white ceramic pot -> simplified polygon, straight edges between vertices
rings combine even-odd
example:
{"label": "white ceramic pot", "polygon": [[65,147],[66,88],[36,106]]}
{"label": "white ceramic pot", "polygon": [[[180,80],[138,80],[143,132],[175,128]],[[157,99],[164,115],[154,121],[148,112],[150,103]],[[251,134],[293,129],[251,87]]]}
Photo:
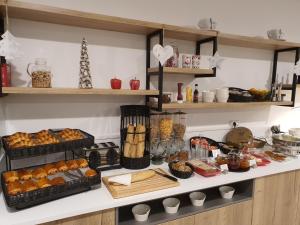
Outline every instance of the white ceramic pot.
{"label": "white ceramic pot", "polygon": [[202,192],[193,192],[189,194],[190,199],[193,205],[196,206],[203,206],[204,202],[206,198],[206,195]]}
{"label": "white ceramic pot", "polygon": [[213,102],[215,98],[215,93],[211,91],[204,91],[202,92],[203,102]]}
{"label": "white ceramic pot", "polygon": [[217,102],[222,103],[226,103],[228,101],[228,97],[223,98],[225,97],[217,97]]}
{"label": "white ceramic pot", "polygon": [[220,89],[216,89],[216,95],[229,95],[229,89],[227,88],[218,88]]}
{"label": "white ceramic pot", "polygon": [[151,209],[149,205],[143,204],[137,204],[139,205],[135,205],[132,209],[132,212],[134,216],[135,220],[140,222],[145,221],[147,220]]}
{"label": "white ceramic pot", "polygon": [[227,199],[231,199],[233,197],[235,190],[233,187],[229,186],[221,186],[220,188],[219,186],[219,191],[222,197],[222,198]]}
{"label": "white ceramic pot", "polygon": [[180,200],[176,198],[168,198],[163,200],[163,205],[166,213],[170,214],[174,214],[177,213],[180,203]]}

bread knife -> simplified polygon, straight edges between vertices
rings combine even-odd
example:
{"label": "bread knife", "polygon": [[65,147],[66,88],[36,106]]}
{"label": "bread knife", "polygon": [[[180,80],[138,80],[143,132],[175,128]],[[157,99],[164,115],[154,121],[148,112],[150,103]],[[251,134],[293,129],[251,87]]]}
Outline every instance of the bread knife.
{"label": "bread knife", "polygon": [[178,179],[172,176],[158,171],[153,169],[149,169],[151,170],[162,176],[171,180],[175,182],[178,182]]}

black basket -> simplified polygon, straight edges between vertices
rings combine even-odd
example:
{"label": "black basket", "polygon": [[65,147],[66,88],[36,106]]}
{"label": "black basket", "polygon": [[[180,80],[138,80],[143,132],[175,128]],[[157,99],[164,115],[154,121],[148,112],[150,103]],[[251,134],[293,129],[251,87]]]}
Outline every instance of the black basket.
{"label": "black basket", "polygon": [[[142,105],[126,105],[120,107],[121,111],[121,124],[120,128],[121,146],[121,164],[124,168],[131,169],[142,169],[148,167],[150,164],[150,145],[149,141],[150,129],[150,110],[148,106]],[[124,156],[124,148],[126,140],[127,132],[127,128],[128,124],[140,124],[144,125],[146,129],[145,136],[145,141],[144,156],[141,158],[129,158]]]}
{"label": "black basket", "polygon": [[[232,102],[250,102],[254,101],[254,99],[253,94],[252,96],[248,90],[245,90],[240,88],[230,87],[229,90],[229,100],[227,101]],[[246,93],[250,96],[245,96],[241,94],[244,93]],[[234,92],[238,92],[240,94],[238,94]]]}
{"label": "black basket", "polygon": [[173,175],[178,178],[185,179],[187,179],[191,177],[194,171],[194,170],[193,166],[191,166],[187,163],[185,163],[185,165],[191,168],[191,172],[185,172],[176,170],[172,168],[172,164],[176,163],[177,162],[179,161],[172,161],[174,162],[170,162],[168,165],[170,171],[172,175]]}
{"label": "black basket", "polygon": [[90,190],[95,186],[101,184],[101,173],[97,171],[97,175],[90,178],[86,177],[79,178],[74,180],[68,181],[67,180],[65,184],[61,185],[52,186],[23,193],[15,195],[9,195],[7,189],[4,179],[3,174],[6,172],[2,172],[1,177],[1,183],[4,196],[7,206],[18,209],[22,209],[37,205],[75,194]]}
{"label": "black basket", "polygon": [[[2,139],[3,147],[6,153],[10,160],[20,159],[24,158],[37,156],[55,153],[60,152],[69,151],[85,147],[89,147],[93,145],[94,143],[94,136],[91,135],[81,130],[77,129],[78,130],[85,136],[85,138],[77,140],[67,141],[61,140],[61,142],[55,144],[51,144],[41,145],[30,147],[24,147],[11,149],[5,141],[8,136],[3,136]],[[50,130],[51,133],[55,136],[56,133],[62,130]]]}

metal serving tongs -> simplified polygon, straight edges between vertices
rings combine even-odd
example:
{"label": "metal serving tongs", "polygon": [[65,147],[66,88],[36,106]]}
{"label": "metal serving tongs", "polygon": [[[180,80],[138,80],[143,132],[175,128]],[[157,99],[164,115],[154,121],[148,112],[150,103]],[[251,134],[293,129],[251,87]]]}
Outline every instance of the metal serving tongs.
{"label": "metal serving tongs", "polygon": [[[80,169],[76,169],[75,171],[74,169],[74,172],[66,171],[64,172],[65,176],[66,176],[71,179],[79,179],[83,177],[84,177],[84,175],[81,171]],[[75,173],[76,170],[77,173]]]}

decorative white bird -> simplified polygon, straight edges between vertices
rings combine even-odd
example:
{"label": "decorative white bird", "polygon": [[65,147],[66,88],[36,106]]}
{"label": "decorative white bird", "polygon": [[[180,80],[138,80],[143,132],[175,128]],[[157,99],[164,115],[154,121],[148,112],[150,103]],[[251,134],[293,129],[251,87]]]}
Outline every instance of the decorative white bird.
{"label": "decorative white bird", "polygon": [[20,57],[23,53],[19,50],[20,45],[17,41],[15,37],[11,34],[8,28],[9,28],[8,11],[7,0],[6,2],[6,25],[7,29],[5,33],[1,36],[2,38],[2,40],[0,42],[0,56],[6,57],[5,58],[6,60],[10,60],[16,58],[16,57]]}
{"label": "decorative white bird", "polygon": [[293,70],[293,74],[300,75],[300,61],[299,59],[295,65],[294,64]]}
{"label": "decorative white bird", "polygon": [[22,54],[19,50],[19,46],[21,45],[17,42],[15,37],[7,30],[1,37],[2,37],[2,40],[0,42],[0,56],[4,56],[6,60],[10,60],[21,56]]}
{"label": "decorative white bird", "polygon": [[225,59],[221,57],[220,56],[218,52],[218,51],[214,54],[215,55],[208,58],[209,64],[209,68],[212,69],[214,68],[221,69],[221,65],[222,63]]}

